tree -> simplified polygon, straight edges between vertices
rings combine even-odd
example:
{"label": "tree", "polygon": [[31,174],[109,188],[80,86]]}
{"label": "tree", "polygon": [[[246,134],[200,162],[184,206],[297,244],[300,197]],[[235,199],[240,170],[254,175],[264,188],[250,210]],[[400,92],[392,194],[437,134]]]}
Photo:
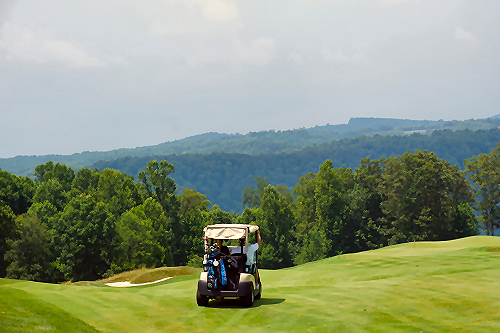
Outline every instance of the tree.
{"label": "tree", "polygon": [[14,239],[8,241],[10,249],[5,255],[5,259],[10,263],[6,270],[7,278],[37,281],[44,282],[54,282],[52,271],[51,260],[52,257],[50,249],[51,243],[51,236],[46,226],[34,215],[20,215],[16,220],[18,234],[18,238]]}
{"label": "tree", "polygon": [[15,231],[15,216],[11,208],[7,205],[0,201],[0,277],[4,277],[6,268],[8,264],[4,259],[4,255],[5,255],[9,248],[7,242],[7,240],[16,236]]}
{"label": "tree", "polygon": [[268,184],[264,191],[259,209],[261,210],[261,220],[257,223],[261,229],[262,242],[261,257],[261,265],[265,268],[279,268],[288,267],[293,265],[291,253],[291,230],[294,223],[294,219],[293,214],[285,198],[279,194],[277,190]]}
{"label": "tree", "polygon": [[138,268],[142,266],[151,267],[155,267],[164,265],[173,266],[173,260],[170,248],[173,235],[170,229],[169,222],[164,213],[161,205],[151,198],[149,198],[141,205],[133,208],[129,211],[123,214],[119,221],[117,222],[116,227],[120,251],[119,260],[114,262],[123,270],[128,270]]}
{"label": "tree", "polygon": [[316,214],[316,201],[315,197],[316,183],[316,174],[310,173],[301,177],[293,189],[293,193],[295,196],[295,203],[292,207],[295,219],[294,237],[296,241],[292,249],[293,261],[296,265],[325,258],[328,252],[329,243],[326,237],[325,230],[318,226]]}
{"label": "tree", "polygon": [[464,172],[458,170],[458,166],[452,166],[444,160],[436,157],[434,153],[427,151],[421,151],[417,150],[414,154],[408,152],[403,155],[386,159],[380,190],[383,197],[382,210],[392,225],[390,244],[418,240],[444,240],[453,238],[452,223],[453,216],[460,216],[456,214],[460,203],[467,203],[472,201],[471,188],[465,177]]}
{"label": "tree", "polygon": [[314,225],[307,232],[302,239],[299,250],[295,253],[293,261],[295,265],[298,265],[317,260],[323,259],[326,257],[328,250],[328,242],[324,230],[320,229],[318,226]]}
{"label": "tree", "polygon": [[0,170],[0,201],[3,202],[10,207],[15,215],[19,215],[27,212],[32,203],[32,199],[35,191],[35,183],[28,177],[19,177],[8,172]]}
{"label": "tree", "polygon": [[52,178],[45,181],[37,187],[33,200],[34,203],[41,203],[48,202],[55,207],[58,211],[62,211],[66,205],[68,201],[68,194],[60,183],[58,179]]}
{"label": "tree", "polygon": [[112,169],[106,169],[98,174],[98,180],[97,187],[93,193],[98,201],[104,202],[108,207],[108,211],[112,213],[114,216],[118,217],[126,211],[141,204],[142,202],[138,187],[136,185],[132,176],[126,174]]}
{"label": "tree", "polygon": [[464,161],[468,177],[476,185],[475,192],[477,199],[475,207],[480,214],[479,218],[481,225],[485,230],[488,235],[493,235],[496,228],[500,227],[500,143],[488,154],[484,154],[476,155],[469,159]]}
{"label": "tree", "polygon": [[174,261],[175,265],[185,264],[186,260],[182,242],[185,233],[180,222],[179,214],[179,205],[176,194],[176,185],[174,181],[169,175],[174,172],[174,165],[164,160],[159,162],[157,160],[149,161],[145,171],[140,171],[138,177],[142,184],[148,196],[156,200],[163,207],[166,217],[170,219],[172,231],[175,236],[173,240],[172,248]]}
{"label": "tree", "polygon": [[97,202],[95,198],[89,195],[82,195],[72,199],[65,207],[58,220],[54,225],[54,250],[57,255],[56,268],[62,273],[65,280],[94,280],[102,277],[105,272],[109,269],[113,258],[115,247],[115,227],[112,214],[106,210],[106,205],[101,202]]}
{"label": "tree", "polygon": [[[210,213],[208,208],[211,203],[207,200],[207,196],[200,193],[193,189],[185,188],[179,196],[181,225],[186,232],[182,241],[183,246],[188,263],[197,267],[201,267],[200,260],[202,261],[204,250],[203,242],[201,240],[203,233],[203,228],[210,223]],[[219,212],[215,213],[217,207],[212,211],[216,214],[220,214]]]}
{"label": "tree", "polygon": [[76,193],[73,196],[81,194],[89,194],[94,192],[98,188],[99,184],[99,171],[96,169],[92,170],[86,167],[85,167],[78,170],[75,178],[72,185],[72,191]]}
{"label": "tree", "polygon": [[35,171],[34,175],[37,182],[41,184],[51,179],[57,179],[60,184],[61,184],[63,191],[67,192],[71,189],[72,183],[75,177],[75,174],[72,168],[67,166],[63,164],[57,163],[54,165],[52,161],[48,161],[47,163],[35,167]]}
{"label": "tree", "polygon": [[153,198],[160,203],[164,210],[166,215],[167,216],[171,217],[177,214],[178,210],[178,205],[175,194],[176,188],[175,182],[169,175],[174,172],[174,165],[164,160],[159,162],[157,160],[149,161],[145,171],[140,171],[138,177],[138,178],[142,183],[149,197]]}
{"label": "tree", "polygon": [[349,220],[349,224],[355,225],[355,244],[358,251],[368,250],[382,247],[387,245],[388,241],[389,231],[391,227],[381,209],[382,197],[379,186],[382,181],[384,163],[384,159],[376,160],[372,160],[366,158],[361,160],[360,165],[355,171],[354,176],[354,186],[347,194],[349,204],[347,209],[346,216]]}
{"label": "tree", "polygon": [[257,183],[255,189],[253,185],[249,187],[244,188],[242,192],[242,198],[243,196],[242,203],[243,207],[247,206],[251,208],[259,207],[260,205],[261,199],[264,193],[264,189],[269,185],[268,177],[255,176],[254,179]]}
{"label": "tree", "polygon": [[343,183],[340,170],[332,169],[332,160],[328,160],[322,164],[316,177],[316,186],[315,193],[317,224],[318,229],[325,233],[327,240],[328,255],[331,256],[345,252],[348,245],[345,235],[345,225],[343,218],[346,207],[345,197],[342,195]]}
{"label": "tree", "polygon": [[34,203],[28,211],[28,215],[32,216],[36,216],[38,220],[40,220],[44,224],[50,229],[52,229],[55,223],[58,219],[58,212],[57,208],[48,201],[46,201],[39,203]]}

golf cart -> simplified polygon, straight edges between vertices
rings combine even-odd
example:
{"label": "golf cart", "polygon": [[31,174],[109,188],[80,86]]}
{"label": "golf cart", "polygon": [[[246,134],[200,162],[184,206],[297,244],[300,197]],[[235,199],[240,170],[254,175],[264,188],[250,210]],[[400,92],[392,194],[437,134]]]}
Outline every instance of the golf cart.
{"label": "golf cart", "polygon": [[[249,246],[249,234],[256,232],[259,245],[260,239],[259,227],[254,225],[236,224],[217,224],[215,225],[209,225],[204,228],[204,235],[205,253],[203,263],[204,270],[201,274],[198,283],[196,298],[198,306],[207,306],[209,299],[238,298],[243,301],[244,306],[249,307],[253,305],[255,299],[261,298],[262,287],[257,268],[255,250],[257,244]],[[231,240],[236,240],[237,245],[225,247],[222,243]],[[252,257],[247,259],[247,254]]]}

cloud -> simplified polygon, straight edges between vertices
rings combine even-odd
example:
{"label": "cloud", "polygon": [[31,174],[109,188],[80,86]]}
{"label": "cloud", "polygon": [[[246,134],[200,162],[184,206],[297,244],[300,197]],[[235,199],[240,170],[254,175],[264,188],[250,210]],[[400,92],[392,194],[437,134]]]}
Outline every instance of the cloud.
{"label": "cloud", "polygon": [[327,46],[323,46],[321,50],[321,55],[323,59],[327,62],[335,62],[339,63],[354,62],[362,63],[367,61],[364,53],[358,50],[352,50],[352,48],[348,48],[348,52],[344,51],[331,51]]}
{"label": "cloud", "polygon": [[352,59],[348,56],[339,51],[332,52],[328,47],[324,46],[321,50],[321,54],[324,60],[328,62],[346,62],[351,60]]}
{"label": "cloud", "polygon": [[15,3],[15,1],[13,0],[0,0],[0,24],[2,24],[6,18],[7,18],[11,11]]}
{"label": "cloud", "polygon": [[392,6],[397,6],[405,4],[411,2],[416,2],[420,0],[379,0],[378,3],[381,6],[387,7]]}
{"label": "cloud", "polygon": [[77,45],[68,41],[54,38],[50,30],[39,29],[35,31],[16,25],[5,22],[2,27],[2,38],[0,41],[0,48],[7,51],[7,58],[10,60],[15,60],[32,61],[37,63],[58,62],[77,67],[98,67],[106,65],[104,61],[89,55]]}
{"label": "cloud", "polygon": [[231,21],[237,19],[239,15],[237,7],[235,3],[231,1],[215,0],[203,0],[201,1],[197,1],[202,9],[204,17],[208,20],[223,22]]}
{"label": "cloud", "polygon": [[240,29],[242,26],[238,21],[240,17],[237,5],[233,1],[215,0],[179,0],[163,2],[149,3],[149,7],[148,15],[153,16],[149,31],[154,34],[165,35],[209,34],[214,32],[226,34],[230,34]]}
{"label": "cloud", "polygon": [[276,41],[272,38],[264,37],[253,39],[247,46],[238,39],[234,41],[234,47],[235,47],[240,61],[246,62],[254,65],[261,66],[265,66],[275,55],[277,50]]}
{"label": "cloud", "polygon": [[301,54],[297,52],[289,52],[288,57],[297,65],[303,65],[303,58]]}
{"label": "cloud", "polygon": [[455,32],[455,40],[460,41],[473,42],[477,41],[476,37],[475,37],[469,32],[460,27],[456,27]]}

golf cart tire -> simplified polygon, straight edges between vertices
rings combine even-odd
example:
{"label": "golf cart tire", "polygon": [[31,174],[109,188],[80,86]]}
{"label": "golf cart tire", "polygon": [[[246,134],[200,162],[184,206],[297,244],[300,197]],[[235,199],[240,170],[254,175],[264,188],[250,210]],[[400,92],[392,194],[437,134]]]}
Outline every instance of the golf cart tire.
{"label": "golf cart tire", "polygon": [[262,290],[262,282],[259,281],[259,291],[257,295],[256,295],[254,299],[257,300],[259,300],[261,298]]}
{"label": "golf cart tire", "polygon": [[246,307],[250,307],[253,305],[254,301],[254,291],[253,284],[250,289],[250,291],[247,295],[243,296],[243,305]]}
{"label": "golf cart tire", "polygon": [[208,296],[199,294],[201,293],[197,290],[196,298],[198,307],[199,306],[207,306],[208,304],[209,299]]}

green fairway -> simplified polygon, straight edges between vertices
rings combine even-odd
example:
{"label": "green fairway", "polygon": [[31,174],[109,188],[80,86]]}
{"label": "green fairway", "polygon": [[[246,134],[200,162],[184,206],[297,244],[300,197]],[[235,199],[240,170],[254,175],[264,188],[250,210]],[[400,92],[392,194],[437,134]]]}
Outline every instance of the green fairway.
{"label": "green fairway", "polygon": [[111,288],[98,283],[85,286],[47,284],[0,279],[0,331],[39,332],[72,331],[148,332],[412,332],[500,332],[500,237],[476,236],[453,241],[409,243],[361,253],[339,256],[287,269],[272,271],[262,269],[263,295],[251,308],[242,308],[236,300],[212,301],[209,307],[197,307],[195,299],[198,274],[176,277],[156,284],[126,288]]}

